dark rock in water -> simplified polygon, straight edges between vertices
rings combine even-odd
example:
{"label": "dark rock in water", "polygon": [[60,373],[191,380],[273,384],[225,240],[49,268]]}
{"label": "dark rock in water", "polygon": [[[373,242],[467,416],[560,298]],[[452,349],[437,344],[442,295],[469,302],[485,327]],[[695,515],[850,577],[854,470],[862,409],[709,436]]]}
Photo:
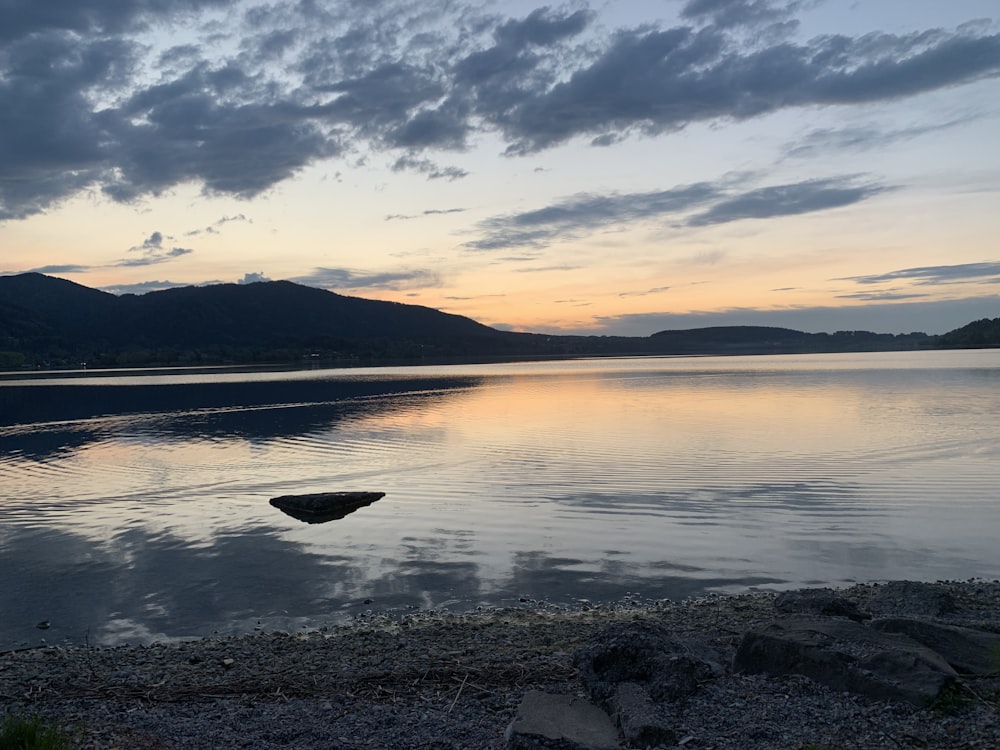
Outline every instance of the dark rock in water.
{"label": "dark rock in water", "polygon": [[983,675],[1000,674],[1000,634],[969,628],[941,624],[907,618],[888,618],[871,623],[871,627],[881,632],[903,634],[938,653],[960,674]]}
{"label": "dark rock in water", "polygon": [[296,519],[309,523],[322,523],[343,518],[347,515],[384,497],[384,492],[346,491],[297,495],[286,495],[271,499],[270,504]]}
{"label": "dark rock in water", "polygon": [[777,675],[796,674],[808,677],[835,690],[855,692],[876,699],[902,700],[922,707],[934,700],[958,675],[941,655],[905,635],[884,633],[852,621],[836,618],[791,617],[775,621],[745,634],[734,658],[734,670],[747,673]]}
{"label": "dark rock in water", "polygon": [[507,747],[511,750],[615,750],[619,747],[618,734],[606,713],[587,701],[570,695],[556,695],[534,690],[526,693],[511,724],[507,728]]}
{"label": "dark rock in water", "polygon": [[859,621],[872,618],[870,614],[860,611],[856,603],[839,595],[830,589],[817,588],[795,590],[782,593],[775,599],[775,605],[778,610],[787,613],[845,617],[852,620]]}

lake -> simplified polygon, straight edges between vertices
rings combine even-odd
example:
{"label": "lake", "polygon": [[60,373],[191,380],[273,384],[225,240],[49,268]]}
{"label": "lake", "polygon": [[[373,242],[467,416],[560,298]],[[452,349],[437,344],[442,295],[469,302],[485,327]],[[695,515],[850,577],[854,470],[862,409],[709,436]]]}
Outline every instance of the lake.
{"label": "lake", "polygon": [[[380,610],[514,606],[537,599],[559,604],[666,598],[903,578],[926,580],[1000,577],[1000,350],[788,356],[601,359],[549,362],[280,372],[170,371],[5,375],[0,388],[0,650],[39,643],[118,643],[317,626]],[[339,520],[311,525],[284,514],[267,502],[277,495],[340,490],[380,490],[386,497]]]}

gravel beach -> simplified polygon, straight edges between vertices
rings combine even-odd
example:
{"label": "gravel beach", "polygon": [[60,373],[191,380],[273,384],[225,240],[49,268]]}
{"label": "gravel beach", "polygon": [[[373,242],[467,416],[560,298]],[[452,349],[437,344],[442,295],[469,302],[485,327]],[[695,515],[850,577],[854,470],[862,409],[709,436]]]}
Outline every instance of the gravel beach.
{"label": "gravel beach", "polygon": [[[37,648],[0,654],[0,714],[37,715],[60,722],[79,735],[79,747],[90,750],[277,748],[353,750],[363,748],[504,748],[506,730],[526,690],[585,695],[572,656],[610,622],[652,621],[681,636],[696,636],[731,658],[744,631],[779,616],[775,593],[712,597],[682,603],[623,601],[614,605],[565,609],[527,601],[523,608],[452,613],[374,614],[349,625],[296,634],[263,633],[242,637],[107,648]],[[773,677],[727,673],[705,685],[683,706],[678,744],[688,750],[903,748],[1000,748],[1000,715],[996,703],[1000,687],[995,676],[960,685],[952,705],[930,709],[832,691],[804,677]],[[1000,633],[1000,582],[973,581],[940,583],[956,605],[943,619]],[[874,605],[879,586],[871,583],[836,592],[877,616],[905,614],[907,602]]]}

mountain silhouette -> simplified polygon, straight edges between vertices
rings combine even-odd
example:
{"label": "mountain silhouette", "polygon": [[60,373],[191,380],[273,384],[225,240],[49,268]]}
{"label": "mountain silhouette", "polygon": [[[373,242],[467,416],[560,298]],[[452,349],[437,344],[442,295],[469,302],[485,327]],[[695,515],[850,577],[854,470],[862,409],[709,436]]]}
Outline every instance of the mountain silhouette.
{"label": "mountain silhouette", "polygon": [[45,355],[51,357],[85,357],[99,362],[131,352],[134,360],[146,352],[150,359],[196,359],[199,352],[213,358],[268,359],[267,353],[304,352],[315,349],[340,352],[346,355],[387,353],[414,354],[425,348],[444,354],[502,349],[510,335],[466,318],[425,307],[351,297],[283,281],[176,288],[139,295],[115,295],[37,273],[0,277],[0,349]]}
{"label": "mountain silhouette", "polygon": [[84,360],[94,366],[288,362],[304,357],[329,361],[418,361],[499,357],[548,357],[622,354],[739,354],[862,351],[962,345],[998,346],[996,321],[981,321],[939,338],[919,333],[894,335],[857,331],[812,334],[780,327],[734,326],[662,331],[647,337],[593,336],[559,336],[501,331],[464,317],[422,306],[358,298],[284,281],[180,287],[138,295],[119,296],[39,273],[0,276],[0,367],[73,366]]}

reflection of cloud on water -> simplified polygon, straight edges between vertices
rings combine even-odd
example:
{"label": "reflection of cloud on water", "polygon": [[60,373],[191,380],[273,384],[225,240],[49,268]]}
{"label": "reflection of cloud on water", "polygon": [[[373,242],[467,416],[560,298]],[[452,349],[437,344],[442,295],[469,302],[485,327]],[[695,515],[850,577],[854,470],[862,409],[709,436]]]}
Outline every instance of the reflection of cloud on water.
{"label": "reflection of cloud on water", "polygon": [[[192,546],[170,533],[151,533],[137,526],[102,542],[68,531],[14,528],[0,535],[0,612],[0,649],[38,642],[42,634],[51,643],[108,643],[247,632],[257,627],[292,629],[338,621],[370,609],[395,610],[448,606],[461,610],[483,605],[512,605],[523,595],[566,604],[579,599],[614,601],[630,592],[653,598],[681,598],[716,588],[778,582],[774,579],[737,576],[726,578],[672,565],[637,565],[618,555],[596,552],[594,561],[555,556],[542,551],[516,552],[510,565],[487,576],[475,556],[473,532],[457,532],[433,539],[410,537],[394,557],[374,549],[367,555],[350,546],[341,554],[313,554],[269,528],[216,536],[209,545]],[[42,633],[34,625],[48,619],[53,626]]]}
{"label": "reflection of cloud on water", "polygon": [[389,563],[391,569],[379,577],[368,582],[367,589],[379,608],[421,607],[426,608],[440,607],[451,602],[478,602],[482,596],[479,566],[471,562],[423,560],[393,561],[383,559],[383,564]]}
{"label": "reflection of cloud on water", "polygon": [[[543,599],[554,598],[552,592],[560,592],[557,601],[576,601],[585,599],[597,602],[615,601],[627,594],[636,594],[644,598],[680,600],[722,589],[787,583],[780,578],[749,575],[726,577],[716,575],[707,570],[665,562],[648,564],[628,563],[621,560],[604,558],[595,561],[550,556],[541,551],[524,551],[514,555],[511,575],[503,598],[522,596]],[[684,575],[665,574],[661,571],[680,572]]]}
{"label": "reflection of cloud on water", "polygon": [[33,624],[47,618],[53,626],[44,634],[48,640],[82,642],[86,636],[97,644],[113,638],[126,621],[131,629],[181,636],[209,634],[229,621],[271,610],[297,611],[323,599],[333,579],[352,587],[363,575],[347,560],[335,561],[299,553],[297,546],[266,532],[218,536],[210,547],[191,548],[169,534],[151,535],[135,528],[103,544],[66,531],[17,529],[6,534],[0,558],[4,581],[0,589],[0,611],[4,611],[0,642],[37,642],[39,635]]}
{"label": "reflection of cloud on water", "polygon": [[847,539],[826,540],[820,539],[798,539],[789,541],[789,550],[808,563],[802,567],[802,575],[810,570],[818,577],[836,570],[844,583],[899,579],[910,580],[940,580],[968,578],[968,571],[977,571],[985,578],[994,579],[999,569],[995,553],[995,539],[986,539],[980,545],[969,545],[961,549],[942,550],[938,547],[911,542],[910,546],[902,546],[887,534],[882,537],[882,542],[860,541],[855,543]]}

